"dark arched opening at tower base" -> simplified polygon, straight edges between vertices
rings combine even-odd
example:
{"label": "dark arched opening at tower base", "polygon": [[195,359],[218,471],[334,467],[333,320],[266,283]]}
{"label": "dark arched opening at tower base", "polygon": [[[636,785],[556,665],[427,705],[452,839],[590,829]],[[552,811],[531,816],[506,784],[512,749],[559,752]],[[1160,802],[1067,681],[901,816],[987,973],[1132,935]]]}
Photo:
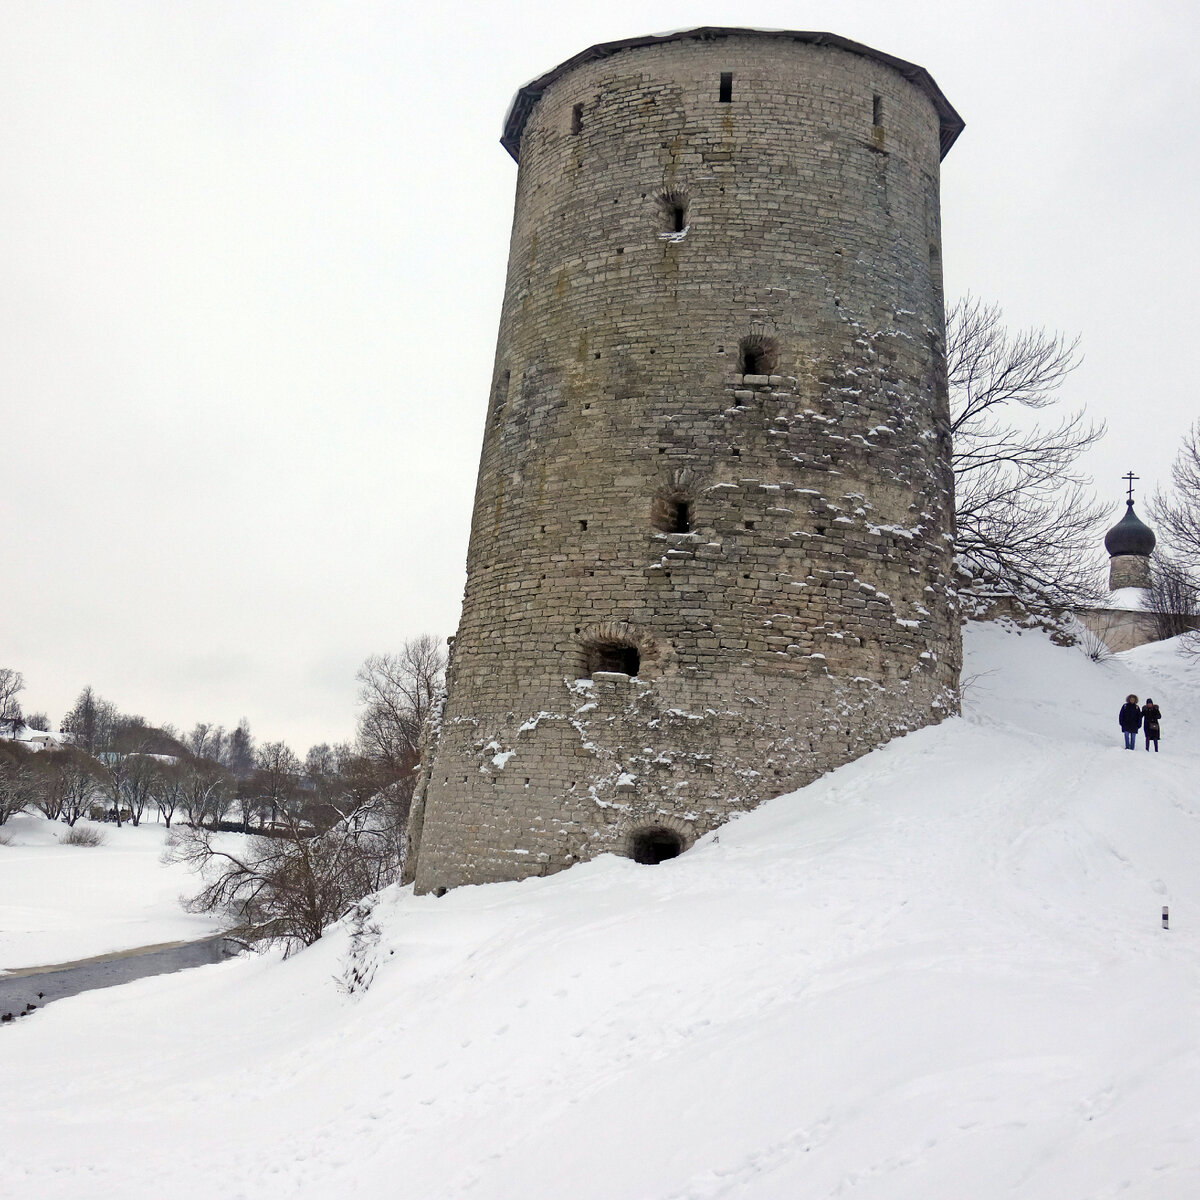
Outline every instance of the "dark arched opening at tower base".
{"label": "dark arched opening at tower base", "polygon": [[679,856],[684,850],[683,838],[673,830],[658,826],[652,826],[634,832],[630,839],[630,857],[637,863],[647,865],[655,865]]}

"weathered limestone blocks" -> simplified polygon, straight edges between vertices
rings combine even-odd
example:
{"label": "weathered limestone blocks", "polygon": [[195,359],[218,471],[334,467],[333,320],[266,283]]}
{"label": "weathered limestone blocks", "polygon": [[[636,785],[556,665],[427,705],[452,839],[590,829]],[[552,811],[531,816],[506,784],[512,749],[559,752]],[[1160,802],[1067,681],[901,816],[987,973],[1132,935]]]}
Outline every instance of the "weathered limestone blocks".
{"label": "weathered limestone blocks", "polygon": [[953,508],[940,267],[939,162],[962,123],[923,70],[829,35],[708,30],[596,47],[521,90],[503,139],[520,164],[508,274],[474,510],[464,605],[439,726],[430,733],[416,799],[408,874],[424,890],[546,873],[609,850],[650,862],[682,849],[730,816],[956,710],[960,645],[951,570]]}

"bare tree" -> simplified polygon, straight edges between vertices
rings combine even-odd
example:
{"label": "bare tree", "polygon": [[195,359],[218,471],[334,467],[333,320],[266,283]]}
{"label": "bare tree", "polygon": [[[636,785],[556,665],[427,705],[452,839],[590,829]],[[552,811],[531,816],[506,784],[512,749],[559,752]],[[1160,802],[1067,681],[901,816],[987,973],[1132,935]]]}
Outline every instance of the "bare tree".
{"label": "bare tree", "polygon": [[1000,309],[968,296],[955,305],[947,315],[947,366],[950,395],[959,561],[969,572],[1024,598],[1064,604],[1096,596],[1095,548],[1105,510],[1086,490],[1090,480],[1079,470],[1079,458],[1104,434],[1104,425],[1089,422],[1082,411],[1066,415],[1050,427],[1021,421],[1020,412],[1041,412],[1058,404],[1057,390],[1080,362],[1078,340],[1038,329],[1010,332],[1003,324]]}
{"label": "bare tree", "polygon": [[214,827],[229,804],[230,777],[226,769],[216,762],[196,755],[189,755],[180,761],[181,784],[180,805],[187,814],[189,822],[196,827],[202,826],[206,817],[211,818]]}
{"label": "bare tree", "polygon": [[145,752],[136,752],[129,756],[124,793],[125,799],[129,809],[131,822],[135,827],[139,825],[146,809],[159,787],[162,765],[153,755]]}
{"label": "bare tree", "polygon": [[120,718],[115,706],[96,695],[93,688],[89,685],[83,688],[72,709],[63,719],[62,731],[71,735],[73,742],[91,756],[108,749]]}
{"label": "bare tree", "polygon": [[0,825],[5,824],[10,817],[19,813],[37,800],[37,785],[30,761],[32,754],[27,748],[17,742],[6,740],[0,742]]}
{"label": "bare tree", "polygon": [[282,741],[266,743],[256,754],[256,770],[255,781],[259,800],[264,809],[269,806],[271,814],[271,828],[275,828],[280,812],[289,813],[299,785],[301,765],[295,753]]}
{"label": "bare tree", "polygon": [[161,763],[153,782],[151,797],[168,830],[176,810],[184,800],[184,769],[180,761],[176,760]]}
{"label": "bare tree", "polygon": [[227,739],[223,726],[206,723],[197,723],[183,741],[187,749],[195,757],[207,759],[215,763],[223,762]]}
{"label": "bare tree", "polygon": [[1177,554],[1194,564],[1200,565],[1200,419],[1185,435],[1182,445],[1172,466],[1172,487],[1170,492],[1157,494],[1151,502],[1150,510],[1160,533]]}
{"label": "bare tree", "polygon": [[406,642],[399,654],[373,655],[366,660],[357,675],[360,688],[359,740],[363,753],[395,780],[412,772],[417,760],[420,732],[435,700],[446,664],[445,655],[439,640],[429,635],[423,635]]}
{"label": "bare tree", "polygon": [[1200,420],[1197,420],[1185,435],[1172,467],[1170,490],[1157,493],[1150,502],[1150,510],[1161,540],[1173,554],[1161,547],[1151,561],[1151,604],[1157,615],[1160,636],[1166,637],[1187,634],[1180,646],[1187,653],[1200,658],[1200,633],[1197,621],[1200,566]]}
{"label": "bare tree", "polygon": [[90,806],[100,788],[101,768],[97,762],[76,747],[68,746],[61,749],[38,753],[33,761],[37,769],[37,805],[46,817],[52,820],[61,820],[72,827]]}
{"label": "bare tree", "polygon": [[12,668],[2,667],[0,671],[0,730],[7,728],[15,736],[25,724],[18,695],[24,688],[24,681],[22,673]]}
{"label": "bare tree", "polygon": [[[1200,579],[1179,561],[1159,551],[1151,560],[1151,585],[1149,593],[1149,608],[1153,617],[1156,635],[1161,639],[1193,634],[1200,626]],[[1188,651],[1200,650],[1195,637],[1189,637],[1183,648]]]}
{"label": "bare tree", "polygon": [[373,888],[366,854],[361,852],[359,831],[341,826],[314,837],[294,814],[282,805],[278,837],[257,836],[232,842],[214,837],[214,831],[200,827],[175,831],[165,853],[171,860],[184,862],[201,872],[207,883],[187,904],[192,911],[227,913],[238,922],[237,934],[249,944],[276,942],[290,949],[318,941],[324,929]]}
{"label": "bare tree", "polygon": [[233,732],[228,735],[225,746],[225,764],[237,780],[248,780],[254,770],[254,741],[247,719],[243,717]]}

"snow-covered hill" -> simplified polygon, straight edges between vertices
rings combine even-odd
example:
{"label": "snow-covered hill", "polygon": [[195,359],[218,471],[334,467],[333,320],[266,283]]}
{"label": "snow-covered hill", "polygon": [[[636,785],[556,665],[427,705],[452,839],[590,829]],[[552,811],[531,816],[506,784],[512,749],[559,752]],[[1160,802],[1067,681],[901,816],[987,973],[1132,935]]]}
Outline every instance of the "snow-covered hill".
{"label": "snow-covered hill", "polygon": [[[907,737],[710,835],[684,857],[651,869],[609,856],[549,879],[455,891],[441,899],[387,891],[374,909],[373,986],[350,996],[342,989],[350,939],[344,928],[293,959],[242,960],[63,1001],[0,1033],[0,1192],[15,1198],[379,1197],[590,1200],[816,1200],[823,1197],[1069,1200],[1115,1196],[1179,1200],[1200,1194],[1200,670],[1158,644],[1099,665],[1042,637],[986,625],[969,630],[966,717]],[[1123,751],[1115,714],[1128,691],[1152,695],[1164,711],[1162,754]]]}

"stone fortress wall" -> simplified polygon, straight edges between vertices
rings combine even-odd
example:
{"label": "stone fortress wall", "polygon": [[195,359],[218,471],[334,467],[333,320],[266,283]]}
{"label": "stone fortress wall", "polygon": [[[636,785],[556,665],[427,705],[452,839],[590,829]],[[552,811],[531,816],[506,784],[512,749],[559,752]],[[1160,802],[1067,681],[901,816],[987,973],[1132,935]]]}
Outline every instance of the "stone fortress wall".
{"label": "stone fortress wall", "polygon": [[453,647],[444,710],[427,747],[414,806],[407,874],[421,891],[549,873],[606,851],[653,858],[682,849],[733,814],[803,784],[896,736],[956,712],[961,635],[951,581],[953,504],[940,255],[939,162],[962,123],[923,70],[828,35],[709,30],[595,48],[519,93],[504,142],[520,162],[508,273],[475,502],[462,619]]}

